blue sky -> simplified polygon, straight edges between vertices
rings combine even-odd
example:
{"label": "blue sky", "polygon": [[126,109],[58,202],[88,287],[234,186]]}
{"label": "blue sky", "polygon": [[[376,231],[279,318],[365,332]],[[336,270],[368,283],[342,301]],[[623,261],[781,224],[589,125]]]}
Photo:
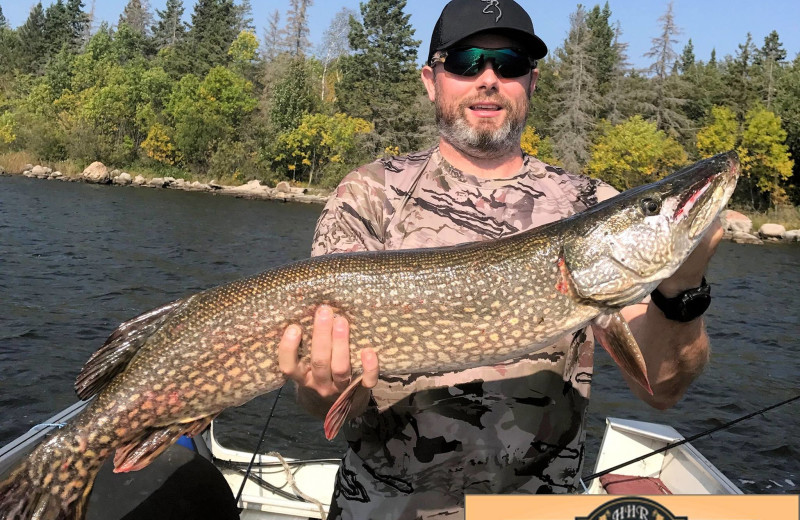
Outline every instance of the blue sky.
{"label": "blue sky", "polygon": [[[684,31],[676,48],[679,53],[691,36],[698,59],[708,61],[712,48],[716,48],[718,59],[735,53],[739,44],[745,41],[747,32],[751,32],[757,46],[761,46],[766,35],[776,29],[791,61],[800,51],[800,3],[796,0],[763,0],[759,2],[739,0],[674,0],[674,14],[677,25]],[[660,32],[658,18],[666,11],[667,0],[609,0],[613,22],[619,21],[622,29],[622,41],[629,43],[629,58],[635,66],[646,67],[650,62],[642,56],[651,47],[651,39]],[[532,16],[535,30],[551,49],[561,46],[567,34],[570,13],[574,11],[578,2],[571,2],[518,0]],[[442,8],[446,4],[446,0],[408,0],[406,10],[416,31],[415,38],[422,40],[420,56],[426,54],[431,31]],[[336,12],[345,7],[359,11],[359,0],[315,0],[309,14],[309,25],[313,42],[318,43]],[[288,0],[252,0],[254,19],[260,39],[268,16],[275,10],[280,10],[284,21]],[[0,5],[11,26],[16,27],[24,23],[31,8],[36,2],[32,0],[0,1]],[[96,19],[115,23],[128,0],[96,0]],[[162,9],[167,0],[150,0],[151,7]],[[188,19],[195,2],[184,0]],[[589,7],[601,2],[582,2]],[[51,0],[43,0],[44,5],[51,4]],[[85,5],[90,5],[92,0],[84,0]]]}

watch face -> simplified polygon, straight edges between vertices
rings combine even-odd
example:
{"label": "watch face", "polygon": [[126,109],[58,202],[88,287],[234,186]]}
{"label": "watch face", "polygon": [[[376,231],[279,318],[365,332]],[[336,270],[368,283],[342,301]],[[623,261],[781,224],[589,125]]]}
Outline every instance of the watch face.
{"label": "watch face", "polygon": [[700,290],[703,292],[698,292],[684,293],[679,311],[680,315],[680,321],[690,321],[702,315],[709,307],[711,300],[710,292]]}

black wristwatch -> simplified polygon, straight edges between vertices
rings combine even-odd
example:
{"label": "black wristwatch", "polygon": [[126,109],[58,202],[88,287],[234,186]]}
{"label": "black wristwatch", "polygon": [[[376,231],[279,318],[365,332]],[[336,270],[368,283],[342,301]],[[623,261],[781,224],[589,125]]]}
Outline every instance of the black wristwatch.
{"label": "black wristwatch", "polygon": [[674,297],[670,298],[665,297],[657,288],[651,294],[651,301],[664,313],[665,317],[671,320],[681,322],[689,322],[701,316],[709,307],[711,300],[711,289],[704,276],[701,285],[698,287],[686,290]]}

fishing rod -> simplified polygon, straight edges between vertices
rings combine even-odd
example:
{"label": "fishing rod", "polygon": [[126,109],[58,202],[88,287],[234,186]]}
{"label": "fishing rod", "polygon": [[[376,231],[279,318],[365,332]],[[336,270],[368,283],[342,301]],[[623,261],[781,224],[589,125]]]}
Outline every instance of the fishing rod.
{"label": "fishing rod", "polygon": [[607,469],[595,473],[580,479],[584,484],[609,473],[611,473],[621,468],[640,461],[652,456],[698,439],[702,437],[710,435],[718,431],[732,426],[740,422],[800,399],[800,394],[788,399],[761,409],[716,427],[672,443],[666,445],[649,453],[635,458]]}

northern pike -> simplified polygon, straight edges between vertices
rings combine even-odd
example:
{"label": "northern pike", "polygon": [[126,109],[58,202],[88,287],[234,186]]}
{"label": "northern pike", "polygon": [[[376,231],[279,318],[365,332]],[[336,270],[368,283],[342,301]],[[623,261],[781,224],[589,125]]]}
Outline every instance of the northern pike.
{"label": "northern pike", "polygon": [[[352,364],[357,374],[361,347],[375,348],[384,374],[447,371],[501,362],[543,348],[564,334],[592,324],[601,343],[625,371],[649,390],[642,354],[618,310],[643,299],[687,258],[733,193],[739,170],[738,157],[732,152],[699,162],[654,183],[632,189],[570,218],[501,239],[432,249],[336,254],[299,261],[199,293],[154,309],[122,324],[88,361],[75,382],[78,397],[92,400],[82,413],[42,442],[0,485],[0,519],[83,519],[89,492],[102,461],[113,454],[116,473],[144,468],[180,436],[200,433],[220,411],[282,386],[286,380],[278,367],[277,345],[288,324],[301,323],[305,332],[299,356],[308,356],[310,323],[318,306],[325,303],[349,320]],[[358,377],[332,408],[326,421],[326,435],[334,436],[345,417]]]}

